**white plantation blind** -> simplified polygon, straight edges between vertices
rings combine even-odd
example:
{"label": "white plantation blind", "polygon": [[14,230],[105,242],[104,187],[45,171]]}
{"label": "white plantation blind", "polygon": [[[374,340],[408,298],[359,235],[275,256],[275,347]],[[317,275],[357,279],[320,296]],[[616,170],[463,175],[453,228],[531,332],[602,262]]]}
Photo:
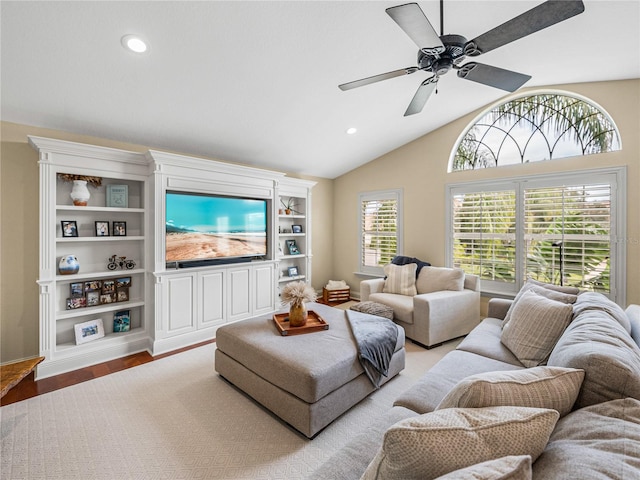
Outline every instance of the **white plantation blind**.
{"label": "white plantation blind", "polygon": [[489,182],[484,181],[448,186],[449,203],[448,226],[450,240],[447,246],[449,264],[480,276],[483,291],[514,294],[528,277],[544,282],[575,286],[582,289],[604,293],[618,303],[624,304],[624,292],[615,287],[623,284],[626,277],[626,250],[615,239],[625,239],[625,226],[626,168],[613,168],[596,171],[525,177]]}
{"label": "white plantation blind", "polygon": [[390,262],[395,255],[400,253],[401,237],[401,192],[397,190],[379,192],[372,192],[360,194],[360,271],[364,273],[382,274],[382,267]]}
{"label": "white plantation blind", "polygon": [[611,185],[607,184],[577,185],[528,189],[524,189],[524,210],[525,224],[524,241],[526,253],[524,267],[527,277],[540,278],[558,284],[571,285],[605,293],[610,293],[611,221]]}
{"label": "white plantation blind", "polygon": [[453,265],[463,269],[468,273],[479,275],[485,281],[514,283],[516,279],[514,266],[516,239],[515,231],[516,199],[515,190],[505,190],[503,191],[485,191],[455,194],[452,198],[453,208]]}

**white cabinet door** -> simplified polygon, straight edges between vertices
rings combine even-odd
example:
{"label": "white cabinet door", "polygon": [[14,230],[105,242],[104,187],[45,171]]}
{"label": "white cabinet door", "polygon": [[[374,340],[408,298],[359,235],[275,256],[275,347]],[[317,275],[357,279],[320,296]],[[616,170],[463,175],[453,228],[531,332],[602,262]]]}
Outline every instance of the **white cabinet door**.
{"label": "white cabinet door", "polygon": [[166,336],[170,336],[182,334],[192,331],[196,329],[196,321],[194,313],[195,296],[195,275],[182,275],[174,277],[165,278],[165,320]]}
{"label": "white cabinet door", "polygon": [[198,320],[198,328],[202,328],[225,322],[225,303],[224,299],[225,291],[225,271],[221,270],[208,273],[200,273],[198,282],[200,302],[199,304],[201,311]]}
{"label": "white cabinet door", "polygon": [[250,316],[252,309],[251,300],[252,296],[251,281],[251,268],[247,266],[240,268],[236,268],[228,270],[228,277],[227,281],[228,289],[228,310],[227,321],[233,321]]}
{"label": "white cabinet door", "polygon": [[256,315],[264,313],[268,313],[274,310],[275,286],[274,268],[272,264],[266,264],[264,265],[256,266],[253,273],[254,279],[254,292],[255,296],[254,301],[254,314]]}

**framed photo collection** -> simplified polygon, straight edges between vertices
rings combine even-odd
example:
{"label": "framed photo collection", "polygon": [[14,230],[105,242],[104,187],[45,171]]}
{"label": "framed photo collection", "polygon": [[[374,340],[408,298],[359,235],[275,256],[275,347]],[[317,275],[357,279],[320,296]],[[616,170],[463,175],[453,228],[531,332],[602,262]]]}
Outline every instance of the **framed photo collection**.
{"label": "framed photo collection", "polygon": [[83,282],[74,282],[70,283],[70,292],[66,302],[66,310],[96,306],[120,302],[126,302],[130,300],[129,289],[132,283],[132,278],[128,276],[114,278],[95,280],[91,280]]}

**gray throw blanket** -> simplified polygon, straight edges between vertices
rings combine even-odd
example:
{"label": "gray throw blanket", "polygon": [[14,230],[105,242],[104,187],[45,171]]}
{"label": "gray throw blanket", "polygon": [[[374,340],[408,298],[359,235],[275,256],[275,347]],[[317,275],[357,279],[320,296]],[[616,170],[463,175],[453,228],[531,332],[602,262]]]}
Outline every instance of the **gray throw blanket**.
{"label": "gray throw blanket", "polygon": [[387,376],[390,362],[395,350],[398,332],[395,324],[386,318],[354,311],[345,310],[357,346],[360,363],[368,377],[375,387],[379,388],[383,376]]}

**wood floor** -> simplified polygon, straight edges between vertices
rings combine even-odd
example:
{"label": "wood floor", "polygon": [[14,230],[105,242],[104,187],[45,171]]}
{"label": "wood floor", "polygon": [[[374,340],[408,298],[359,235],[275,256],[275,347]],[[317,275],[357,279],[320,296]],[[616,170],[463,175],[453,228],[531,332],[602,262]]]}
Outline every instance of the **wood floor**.
{"label": "wood floor", "polygon": [[153,357],[147,352],[143,352],[59,375],[35,381],[35,374],[32,372],[19,383],[8,391],[6,395],[0,399],[0,406],[7,405],[76,384],[123,370],[157,360],[181,352],[215,342],[215,340],[210,340],[168,353]]}

